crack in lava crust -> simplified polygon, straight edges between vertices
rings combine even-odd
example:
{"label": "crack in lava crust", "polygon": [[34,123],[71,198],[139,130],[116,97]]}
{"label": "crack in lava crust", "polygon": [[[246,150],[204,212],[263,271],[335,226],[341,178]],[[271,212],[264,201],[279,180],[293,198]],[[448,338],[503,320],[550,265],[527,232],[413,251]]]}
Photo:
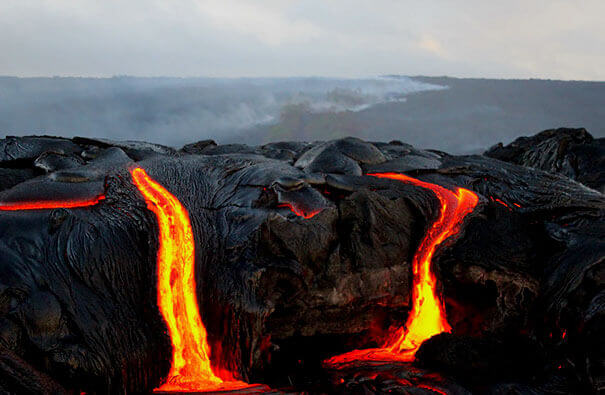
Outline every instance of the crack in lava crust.
{"label": "crack in lava crust", "polygon": [[440,213],[438,219],[433,223],[421,242],[412,262],[413,277],[412,300],[412,308],[408,316],[405,326],[399,328],[389,336],[382,348],[356,350],[340,355],[335,356],[325,361],[327,365],[335,366],[362,361],[383,361],[387,362],[396,361],[408,362],[413,361],[416,353],[422,343],[431,337],[443,332],[450,332],[451,328],[447,321],[444,306],[437,292],[437,280],[432,270],[432,259],[437,246],[449,237],[458,233],[460,224],[466,215],[473,211],[479,201],[476,194],[464,188],[458,188],[453,192],[438,185],[418,180],[403,174],[395,173],[377,173],[368,175],[381,178],[386,178],[408,183],[432,190],[440,202]]}
{"label": "crack in lava crust", "polygon": [[194,239],[188,213],[179,200],[158,183],[151,179],[142,168],[136,168],[131,171],[133,182],[145,199],[148,208],[156,215],[159,229],[159,248],[157,258],[158,284],[158,305],[168,328],[173,350],[171,368],[165,383],[155,390],[169,393],[171,391],[185,392],[209,390],[224,390],[248,387],[247,383],[237,381],[227,372],[221,371],[219,376],[212,368],[210,358],[210,348],[207,341],[207,333],[200,316],[196,294],[195,271]]}

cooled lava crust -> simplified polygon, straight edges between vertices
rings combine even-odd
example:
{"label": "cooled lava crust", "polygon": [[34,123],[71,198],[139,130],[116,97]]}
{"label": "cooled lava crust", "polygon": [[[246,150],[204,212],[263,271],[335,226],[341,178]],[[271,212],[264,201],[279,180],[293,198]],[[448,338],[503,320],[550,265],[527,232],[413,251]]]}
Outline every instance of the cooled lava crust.
{"label": "cooled lava crust", "polygon": [[[317,143],[283,142],[254,147],[201,141],[178,150],[147,143],[49,137],[8,137],[0,141],[0,393],[92,393],[147,392],[159,387],[170,372],[174,346],[158,303],[158,251],[161,239],[157,216],[133,181],[133,169],[140,168],[179,201],[188,213],[194,245],[195,284],[199,313],[207,334],[212,369],[242,381],[266,384],[258,390],[360,393],[456,394],[461,393],[596,393],[605,388],[605,287],[605,197],[602,192],[604,145],[601,139],[586,138],[587,132],[568,129],[544,132],[534,138],[491,149],[488,155],[455,156],[435,151],[421,150],[401,142],[372,143],[352,138]],[[430,188],[367,175],[396,172],[450,190],[465,188],[478,196],[477,207],[463,219],[457,232],[438,246],[431,262],[451,332],[438,335],[423,343],[412,362],[358,363],[339,368],[321,363],[330,357],[356,349],[381,347],[391,332],[405,323],[412,305],[412,261],[427,231],[440,215],[440,201]]]}

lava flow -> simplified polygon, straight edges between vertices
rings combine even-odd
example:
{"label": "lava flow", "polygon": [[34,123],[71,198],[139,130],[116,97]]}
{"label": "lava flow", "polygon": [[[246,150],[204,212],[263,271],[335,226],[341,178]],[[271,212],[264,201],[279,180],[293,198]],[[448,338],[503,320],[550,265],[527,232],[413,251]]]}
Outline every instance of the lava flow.
{"label": "lava flow", "polygon": [[100,195],[91,199],[81,200],[55,201],[32,201],[20,202],[0,203],[0,211],[9,211],[32,210],[54,209],[59,208],[76,208],[92,206],[98,204],[100,201],[105,199],[105,195]]}
{"label": "lava flow", "polygon": [[222,377],[215,373],[210,363],[210,348],[207,341],[207,333],[200,317],[196,294],[194,243],[194,239],[188,213],[179,200],[158,183],[151,179],[142,168],[135,168],[131,172],[134,183],[144,197],[148,208],[156,215],[159,228],[159,248],[157,258],[158,284],[158,305],[168,328],[173,350],[171,368],[166,382],[155,391],[175,391],[184,392],[191,391],[233,389],[245,387],[249,385],[226,376],[227,372],[221,372]]}
{"label": "lava flow", "polygon": [[437,290],[437,280],[431,268],[433,255],[438,245],[459,231],[459,225],[467,214],[473,211],[478,202],[478,196],[467,189],[459,188],[454,192],[438,185],[418,180],[400,173],[378,173],[369,175],[381,178],[387,178],[415,185],[432,190],[439,200],[441,208],[439,216],[422,240],[412,262],[413,277],[412,300],[412,307],[405,325],[394,332],[381,348],[357,350],[327,359],[326,364],[335,366],[358,361],[413,361],[417,350],[423,342],[431,337],[443,332],[449,332],[451,328],[447,321],[443,303],[439,298]]}

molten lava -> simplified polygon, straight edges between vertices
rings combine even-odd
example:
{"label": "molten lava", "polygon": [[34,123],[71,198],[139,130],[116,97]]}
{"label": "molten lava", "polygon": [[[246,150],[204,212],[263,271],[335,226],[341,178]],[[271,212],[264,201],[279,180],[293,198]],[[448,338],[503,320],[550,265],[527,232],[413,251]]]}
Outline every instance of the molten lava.
{"label": "molten lava", "polygon": [[306,212],[301,209],[296,208],[295,206],[289,203],[282,203],[277,206],[277,207],[282,208],[288,208],[296,215],[305,219],[309,219],[313,217],[322,211],[322,209],[313,210],[313,211]]}
{"label": "molten lava", "polygon": [[34,201],[20,202],[0,203],[0,211],[37,210],[63,208],[77,208],[91,206],[98,204],[101,201],[105,199],[105,195],[100,195],[94,198],[85,200],[54,201]]}
{"label": "molten lava", "polygon": [[159,184],[150,178],[142,168],[135,168],[131,172],[134,183],[144,197],[148,208],[156,215],[159,228],[159,248],[157,258],[158,284],[158,305],[168,328],[173,350],[171,369],[165,383],[156,391],[188,391],[213,390],[246,387],[246,383],[234,380],[230,377],[221,377],[213,371],[210,360],[210,348],[207,341],[207,333],[200,316],[196,295],[194,243],[194,238],[188,214],[186,210],[176,197]]}
{"label": "molten lava", "polygon": [[444,391],[428,385],[421,384],[416,387],[419,388],[427,389],[435,393],[442,395],[448,395],[447,392]]}
{"label": "molten lava", "polygon": [[478,196],[467,189],[459,188],[454,192],[438,185],[418,180],[399,173],[368,174],[380,178],[387,178],[415,185],[432,190],[440,202],[440,213],[438,217],[422,240],[412,262],[413,277],[412,300],[412,307],[405,326],[399,328],[391,335],[382,348],[363,350],[356,350],[330,358],[326,363],[331,365],[335,365],[363,360],[384,361],[412,361],[418,349],[423,342],[431,337],[443,332],[448,332],[452,329],[447,322],[443,304],[439,297],[437,290],[437,281],[431,267],[432,259],[437,246],[449,237],[456,234],[459,230],[459,226],[466,215],[473,211],[478,202]]}
{"label": "molten lava", "polygon": [[[212,368],[206,330],[201,319],[196,295],[194,239],[188,213],[179,200],[162,186],[150,178],[142,168],[136,168],[131,171],[133,182],[145,199],[147,206],[156,216],[159,229],[159,246],[157,258],[158,282],[158,305],[168,328],[173,348],[172,363],[167,380],[157,391],[190,391],[253,388],[249,384],[236,380],[227,372],[221,371],[217,374]],[[446,318],[443,304],[437,292],[437,281],[431,267],[436,248],[446,239],[456,234],[462,221],[478,204],[477,194],[459,187],[453,192],[443,187],[396,173],[369,174],[368,175],[401,181],[432,190],[440,202],[440,214],[422,240],[412,262],[413,277],[412,306],[406,324],[391,335],[382,348],[354,351],[330,358],[325,363],[335,365],[363,360],[378,361],[412,361],[420,345],[432,336],[451,330]],[[104,194],[91,199],[67,201],[41,201],[0,203],[0,211],[32,210],[62,208],[75,208],[93,206],[105,199]],[[303,213],[289,205],[284,205],[301,217],[310,218],[322,211]],[[426,387],[437,393],[442,391],[431,387]],[[256,386],[261,393],[264,388]]]}

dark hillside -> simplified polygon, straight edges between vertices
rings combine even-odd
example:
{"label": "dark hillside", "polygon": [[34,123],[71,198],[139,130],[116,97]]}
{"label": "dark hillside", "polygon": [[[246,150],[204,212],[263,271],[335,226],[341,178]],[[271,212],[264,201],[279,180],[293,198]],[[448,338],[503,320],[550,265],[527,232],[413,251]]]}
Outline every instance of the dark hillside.
{"label": "dark hillside", "polygon": [[250,142],[267,141],[275,138],[308,140],[334,138],[352,135],[365,139],[382,140],[398,139],[423,147],[429,147],[459,153],[478,152],[484,147],[500,142],[507,143],[520,136],[555,127],[583,127],[596,137],[605,137],[605,82],[581,82],[571,81],[462,79],[444,77],[413,77],[413,79],[432,84],[450,87],[445,90],[424,91],[410,94],[405,102],[393,102],[380,104],[358,112],[316,114],[308,111],[302,106],[284,111],[278,124],[260,126],[243,138]]}

